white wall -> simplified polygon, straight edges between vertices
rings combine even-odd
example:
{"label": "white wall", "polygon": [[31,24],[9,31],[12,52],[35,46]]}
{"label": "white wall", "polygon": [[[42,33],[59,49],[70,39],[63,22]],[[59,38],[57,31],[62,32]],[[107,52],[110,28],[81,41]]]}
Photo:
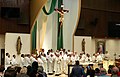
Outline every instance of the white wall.
{"label": "white wall", "polygon": [[0,35],[0,49],[4,49],[5,47],[5,35]]}
{"label": "white wall", "polygon": [[0,65],[1,63],[1,49],[5,49],[5,35],[0,35]]}
{"label": "white wall", "polygon": [[91,51],[90,53],[91,49],[91,37],[87,36],[86,37],[84,36],[74,36],[74,51],[78,52],[78,55],[81,51],[82,53],[82,45],[81,44],[84,37],[85,41],[85,53],[93,54],[92,53]]}
{"label": "white wall", "polygon": [[120,56],[120,39],[94,39],[90,37],[80,36],[74,36],[74,51],[80,52],[82,49],[81,50],[82,46],[81,48],[81,42],[83,38],[85,38],[86,44],[85,48],[86,50],[85,49],[86,53],[92,54],[91,55],[96,52],[96,41],[100,40],[104,40],[105,42],[105,51],[109,51],[108,52],[110,55],[111,59],[114,59],[114,53],[118,54],[117,55],[117,59],[119,54]]}
{"label": "white wall", "polygon": [[95,52],[96,52],[96,47],[95,49],[96,45],[96,40],[104,40],[105,42],[105,51],[108,51],[109,55],[110,53],[111,59],[114,59],[114,53],[117,53],[117,57],[116,55],[117,58],[119,54],[120,56],[120,39],[92,39],[92,51]]}
{"label": "white wall", "polygon": [[119,40],[117,39],[106,39],[106,50],[108,51],[112,58],[114,58],[114,53],[118,54],[117,55],[117,58],[119,54],[120,56],[120,38]]}
{"label": "white wall", "polygon": [[81,0],[73,0],[75,1],[71,0],[63,0],[64,2],[64,8],[69,10],[69,12],[64,15],[63,31],[63,39],[64,43],[63,41],[64,47],[65,49],[69,49],[72,50],[73,40],[73,36],[72,36],[74,32],[75,28],[77,24],[77,20],[79,19],[79,15],[80,7]]}
{"label": "white wall", "polygon": [[21,51],[21,55],[22,53],[25,54],[30,54],[30,34],[14,33],[6,33],[5,36],[5,53],[10,53],[10,56],[12,59],[12,55],[15,55],[13,54],[17,55],[18,62],[19,62],[20,58],[20,55],[18,55],[17,54],[16,48],[16,44],[18,36],[22,37],[21,38],[22,46]]}

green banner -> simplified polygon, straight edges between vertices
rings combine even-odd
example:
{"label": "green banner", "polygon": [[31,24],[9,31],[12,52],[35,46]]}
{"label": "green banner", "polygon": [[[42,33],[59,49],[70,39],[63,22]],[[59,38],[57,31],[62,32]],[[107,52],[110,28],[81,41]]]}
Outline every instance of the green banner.
{"label": "green banner", "polygon": [[51,4],[50,9],[47,13],[47,11],[44,5],[43,10],[43,11],[46,15],[50,15],[54,10],[56,5],[57,0],[52,0]]}
{"label": "green banner", "polygon": [[32,50],[33,52],[36,48],[36,41],[37,33],[36,35],[37,31],[36,33],[37,29],[37,20],[34,25],[34,27],[32,31]]}
{"label": "green banner", "polygon": [[[58,31],[57,44],[57,49],[63,48],[63,23],[62,26],[60,21],[59,23],[60,15],[60,14],[58,14]],[[58,8],[61,8],[61,6],[63,2],[63,0],[58,0]]]}

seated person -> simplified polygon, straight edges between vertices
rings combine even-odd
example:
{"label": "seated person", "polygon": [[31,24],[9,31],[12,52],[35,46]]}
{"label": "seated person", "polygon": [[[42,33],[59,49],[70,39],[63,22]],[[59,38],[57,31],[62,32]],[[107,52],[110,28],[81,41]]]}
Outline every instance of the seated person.
{"label": "seated person", "polygon": [[29,77],[27,74],[27,68],[25,67],[23,67],[20,71],[19,75],[18,73],[16,77]]}
{"label": "seated person", "polygon": [[111,77],[118,77],[118,74],[119,70],[116,66],[112,68],[112,73]]}
{"label": "seated person", "polygon": [[109,76],[108,76],[105,68],[100,68],[100,76],[97,77],[111,77]]}
{"label": "seated person", "polygon": [[15,70],[15,68],[9,67],[8,67],[4,74],[4,77],[16,77],[16,73],[17,74]]}
{"label": "seated person", "polygon": [[39,66],[38,69],[38,77],[47,77],[47,75],[44,71],[43,67],[41,66]]}
{"label": "seated person", "polygon": [[87,76],[94,77],[95,75],[95,70],[93,68],[93,64],[89,64],[87,67],[87,73],[86,71]]}
{"label": "seated person", "polygon": [[100,69],[99,68],[95,68],[95,76],[100,76]]}
{"label": "seated person", "polygon": [[5,67],[2,65],[0,65],[0,77],[4,77],[4,73]]}

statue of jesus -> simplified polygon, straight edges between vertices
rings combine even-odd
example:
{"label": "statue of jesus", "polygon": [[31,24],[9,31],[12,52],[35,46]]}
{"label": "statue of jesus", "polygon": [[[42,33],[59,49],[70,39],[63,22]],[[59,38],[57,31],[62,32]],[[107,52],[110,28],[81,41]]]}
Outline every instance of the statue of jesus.
{"label": "statue of jesus", "polygon": [[60,9],[56,9],[54,10],[60,14],[60,19],[59,20],[60,24],[60,28],[63,24],[64,18],[64,14],[69,12],[69,10],[65,10],[63,9],[64,5],[62,4]]}

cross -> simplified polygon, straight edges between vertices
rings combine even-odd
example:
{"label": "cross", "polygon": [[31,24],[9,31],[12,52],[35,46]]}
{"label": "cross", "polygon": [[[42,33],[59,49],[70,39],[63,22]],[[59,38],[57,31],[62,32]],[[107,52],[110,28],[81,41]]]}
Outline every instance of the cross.
{"label": "cross", "polygon": [[63,9],[64,5],[62,3],[60,10],[59,8],[53,9],[60,14],[60,20],[59,18],[60,26],[60,28],[63,24],[64,16],[64,14],[69,12],[69,10],[67,10]]}

